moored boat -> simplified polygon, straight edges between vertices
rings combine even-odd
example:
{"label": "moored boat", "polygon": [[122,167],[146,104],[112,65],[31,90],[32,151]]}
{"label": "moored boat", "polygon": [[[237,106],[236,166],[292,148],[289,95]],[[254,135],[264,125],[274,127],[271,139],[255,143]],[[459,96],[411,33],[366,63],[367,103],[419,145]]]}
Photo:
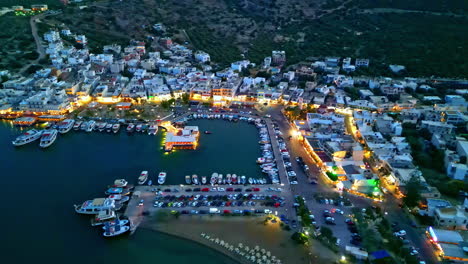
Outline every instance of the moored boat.
{"label": "moored boat", "polygon": [[118,132],[120,128],[120,124],[116,123],[118,124],[114,124],[112,127],[112,131],[113,133],[117,133]]}
{"label": "moored boat", "polygon": [[242,175],[240,181],[241,184],[245,184],[246,182],[246,176]]}
{"label": "moored boat", "polygon": [[249,178],[248,180],[249,184],[253,184],[254,180],[253,178]]}
{"label": "moored boat", "polygon": [[129,231],[130,229],[130,227],[126,225],[121,224],[119,220],[118,222],[116,218],[117,223],[113,224],[115,225],[107,224],[109,223],[104,224],[104,228],[105,232],[103,234],[104,237],[111,237],[120,235],[125,233]]}
{"label": "moored boat", "polygon": [[74,130],[79,130],[81,125],[83,122],[84,121],[78,120],[80,121],[76,121],[73,127]]}
{"label": "moored boat", "polygon": [[107,198],[96,198],[94,199],[85,201],[83,204],[79,205],[74,205],[75,209],[76,212],[82,214],[98,214],[100,211],[105,210],[114,210],[115,208],[115,200]]}
{"label": "moored boat", "polygon": [[51,130],[46,130],[42,133],[40,143],[40,147],[42,148],[46,148],[53,144],[55,141],[57,137],[58,131],[55,129],[49,129]]}
{"label": "moored boat", "polygon": [[92,132],[94,129],[96,125],[96,121],[92,120],[88,122],[88,125],[86,129],[86,132]]}
{"label": "moored boat", "polygon": [[185,178],[186,185],[187,184],[191,184],[191,179],[190,175],[186,175]]}
{"label": "moored boat", "polygon": [[232,180],[231,180],[233,184],[237,184],[238,182],[238,178],[236,174],[232,174]]}
{"label": "moored boat", "polygon": [[207,177],[206,176],[202,176],[201,181],[202,184],[206,184],[207,182]]}
{"label": "moored boat", "polygon": [[232,179],[230,178],[232,177],[231,174],[227,174],[226,177],[226,183],[229,184],[230,184]]}
{"label": "moored boat", "polygon": [[155,124],[151,124],[148,129],[148,135],[155,135],[158,131],[158,126]]}
{"label": "moored boat", "polygon": [[216,172],[212,174],[210,179],[210,183],[212,184],[216,184],[217,182],[218,176],[218,172],[217,174]]}
{"label": "moored boat", "polygon": [[128,189],[123,188],[119,188],[113,187],[114,188],[109,188],[105,193],[105,194],[110,195],[118,194],[121,195],[128,195],[130,193]]}
{"label": "moored boat", "polygon": [[101,122],[98,128],[98,129],[100,132],[104,131],[107,125],[107,123],[105,122]]}
{"label": "moored boat", "polygon": [[[128,220],[121,220],[117,218],[115,219],[110,221],[109,220],[107,224],[112,227],[112,226],[116,227],[114,226],[120,225],[122,228],[122,226],[126,226],[129,222]],[[105,230],[108,228],[104,226],[103,225],[103,230]]]}
{"label": "moored boat", "polygon": [[16,138],[12,143],[15,146],[19,146],[24,145],[28,143],[32,142],[40,138],[42,134],[42,131],[34,129],[31,129]]}
{"label": "moored boat", "polygon": [[81,125],[80,128],[81,130],[86,131],[88,127],[89,122],[84,121]]}
{"label": "moored boat", "polygon": [[158,176],[158,183],[160,184],[164,184],[164,183],[166,179],[166,172],[160,172]]}
{"label": "moored boat", "polygon": [[107,133],[108,133],[112,132],[113,124],[111,123],[107,123],[105,129]]}
{"label": "moored boat", "polygon": [[138,124],[136,127],[136,132],[141,132],[143,124],[142,126],[142,124]]}
{"label": "moored boat", "polygon": [[124,203],[129,201],[130,197],[128,196],[117,194],[112,194],[111,196],[110,194],[108,198],[111,199],[115,200],[115,201],[120,203]]}
{"label": "moored boat", "polygon": [[59,123],[58,127],[58,131],[62,134],[68,133],[74,126],[75,120],[71,119],[66,119]]}
{"label": "moored boat", "polygon": [[222,184],[223,180],[223,176],[224,175],[220,174],[218,176],[218,184]]}
{"label": "moored boat", "polygon": [[131,123],[127,126],[126,130],[129,134],[130,133],[134,132],[135,128],[135,125],[132,123]]}
{"label": "moored boat", "polygon": [[143,171],[140,174],[139,178],[138,176],[138,184],[142,185],[143,184],[147,181],[148,177],[148,171]]}
{"label": "moored boat", "polygon": [[114,182],[113,187],[122,188],[127,186],[128,185],[128,181],[127,181],[124,179],[116,179]]}
{"label": "moored boat", "polygon": [[100,211],[97,215],[96,215],[94,219],[91,220],[91,225],[94,226],[98,226],[103,224],[107,222],[115,219],[116,217],[115,211],[111,210],[112,209],[108,209]]}
{"label": "moored boat", "polygon": [[198,185],[199,183],[198,176],[195,174],[192,175],[192,180],[193,184]]}

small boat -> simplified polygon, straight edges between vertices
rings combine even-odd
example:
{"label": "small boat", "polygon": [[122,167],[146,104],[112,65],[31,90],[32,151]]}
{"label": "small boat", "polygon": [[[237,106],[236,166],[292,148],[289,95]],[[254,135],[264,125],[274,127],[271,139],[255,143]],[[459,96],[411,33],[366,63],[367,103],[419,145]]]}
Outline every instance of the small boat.
{"label": "small boat", "polygon": [[12,143],[15,146],[19,146],[24,145],[28,143],[32,142],[40,138],[42,134],[42,131],[34,129],[32,129],[17,137]]}
{"label": "small boat", "polygon": [[146,124],[144,124],[141,129],[142,134],[143,133],[147,131],[148,127],[148,125]]}
{"label": "small boat", "polygon": [[232,174],[231,180],[233,184],[237,184],[238,178],[236,174]]}
{"label": "small boat", "polygon": [[53,144],[55,141],[57,137],[58,132],[56,129],[53,129],[49,130],[45,130],[42,134],[40,142],[40,147],[42,148],[46,148]]}
{"label": "small boat", "polygon": [[120,188],[126,187],[128,184],[128,182],[124,179],[116,179],[114,182],[113,187]]}
{"label": "small boat", "polygon": [[101,211],[96,215],[94,219],[91,220],[91,226],[98,226],[110,221],[114,220],[116,217],[115,211],[114,211],[110,209],[106,209]]}
{"label": "small boat", "polygon": [[79,130],[81,125],[82,125],[83,121],[79,120],[81,121],[76,121],[73,127],[74,130]]}
{"label": "small boat", "polygon": [[156,135],[156,134],[158,131],[158,126],[155,124],[151,124],[148,129],[148,135]]}
{"label": "small boat", "polygon": [[138,184],[142,185],[143,184],[147,181],[148,177],[148,171],[142,171],[139,177],[138,178]]}
{"label": "small boat", "polygon": [[[113,226],[114,226],[114,227],[118,225],[122,226],[126,226],[129,222],[128,220],[124,220],[117,219],[109,221],[108,220],[108,225]],[[106,228],[104,225],[103,229],[106,230]]]}
{"label": "small boat", "polygon": [[240,182],[241,184],[245,184],[246,182],[246,176],[242,175],[244,176],[241,176]]}
{"label": "small boat", "polygon": [[153,182],[151,181],[153,180],[149,180],[148,182],[148,186],[151,186]]}
{"label": "small boat", "polygon": [[88,122],[88,126],[86,130],[86,132],[92,132],[94,129],[96,125],[96,121],[92,120]]}
{"label": "small boat", "polygon": [[130,123],[127,127],[127,129],[126,129],[128,133],[130,133],[134,132],[135,128],[135,125],[132,123]]}
{"label": "small boat", "polygon": [[110,237],[117,236],[129,231],[130,229],[130,227],[126,225],[121,225],[118,221],[115,225],[105,224],[104,223],[104,228],[105,232],[103,234],[104,237]]}
{"label": "small boat", "polygon": [[108,133],[112,132],[113,124],[111,123],[107,123],[105,129],[107,133]]}
{"label": "small boat", "polygon": [[76,212],[82,214],[98,214],[100,211],[105,210],[114,210],[115,208],[115,200],[107,198],[94,198],[96,199],[86,201],[81,205],[74,205],[75,209]]}
{"label": "small boat", "polygon": [[191,184],[191,179],[190,175],[186,175],[185,178],[186,185],[187,184]]}
{"label": "small boat", "polygon": [[202,176],[201,181],[202,184],[206,184],[207,182],[207,177],[206,176]]}
{"label": "small boat", "polygon": [[162,183],[163,185],[166,179],[166,172],[160,172],[158,176],[158,183],[162,185]]}
{"label": "small boat", "polygon": [[227,174],[226,177],[226,181],[229,185],[231,182],[231,174]]}
{"label": "small boat", "polygon": [[111,196],[110,194],[108,198],[111,199],[115,200],[115,201],[120,203],[124,203],[129,201],[130,197],[128,196],[117,194],[112,194]]}
{"label": "small boat", "polygon": [[101,132],[104,131],[105,127],[107,124],[104,122],[97,122],[95,128],[97,130]]}
{"label": "small boat", "polygon": [[217,182],[218,177],[218,173],[214,172],[216,173],[213,173],[210,179],[210,183],[212,184],[216,184]]}
{"label": "small boat", "polygon": [[210,131],[204,131],[204,134],[212,134],[212,132]]}
{"label": "small boat", "polygon": [[193,184],[198,185],[199,184],[198,177],[195,173],[193,176],[192,174],[192,180]]}
{"label": "small boat", "polygon": [[141,132],[143,124],[142,126],[142,124],[138,124],[136,127],[136,132]]}
{"label": "small boat", "polygon": [[82,123],[80,127],[81,130],[86,131],[88,127],[88,121],[87,123],[86,121]]}
{"label": "small boat", "polygon": [[223,180],[223,176],[224,175],[220,174],[218,176],[218,184],[222,184]]}
{"label": "small boat", "polygon": [[65,120],[59,123],[58,128],[59,133],[64,134],[69,132],[74,126],[75,120],[71,119],[65,119]]}
{"label": "small boat", "polygon": [[109,188],[105,193],[105,194],[110,195],[116,194],[125,195],[123,194],[127,191],[123,189],[125,188],[121,188],[111,187],[113,188]]}
{"label": "small boat", "polygon": [[249,184],[253,184],[254,181],[253,178],[249,178],[248,180]]}
{"label": "small boat", "polygon": [[116,123],[118,124],[114,124],[112,127],[112,131],[113,133],[117,133],[118,132],[120,128],[120,124]]}

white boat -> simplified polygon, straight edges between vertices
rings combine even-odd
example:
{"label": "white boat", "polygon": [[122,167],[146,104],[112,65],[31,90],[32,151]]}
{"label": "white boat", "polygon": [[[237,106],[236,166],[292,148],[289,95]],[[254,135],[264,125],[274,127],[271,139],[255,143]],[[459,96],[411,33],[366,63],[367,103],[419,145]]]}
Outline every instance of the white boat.
{"label": "white boat", "polygon": [[108,133],[112,132],[113,124],[111,123],[107,123],[105,129],[107,133]]}
{"label": "white boat", "polygon": [[73,127],[74,130],[79,130],[81,125],[82,125],[83,121],[79,121],[81,120],[77,121],[76,121]]}
{"label": "white boat", "polygon": [[207,182],[207,177],[206,176],[202,176],[201,181],[202,184],[206,184]]}
{"label": "white boat", "polygon": [[156,134],[158,131],[158,126],[155,124],[151,124],[148,129],[148,135],[156,135]]}
{"label": "white boat", "polygon": [[164,183],[166,179],[166,172],[160,172],[158,176],[158,183],[160,184],[164,184]]}
{"label": "white boat", "polygon": [[113,224],[115,225],[107,224],[109,223],[104,224],[104,228],[105,232],[103,234],[104,237],[111,237],[120,235],[125,233],[129,231],[130,229],[130,227],[126,225],[121,224],[119,220],[118,222],[116,218],[117,223]]}
{"label": "white boat", "polygon": [[40,147],[42,148],[46,148],[53,144],[55,141],[57,137],[58,132],[56,129],[53,129],[49,130],[45,130],[42,134],[40,142]]}
{"label": "white boat", "polygon": [[104,224],[104,223],[115,219],[116,217],[115,211],[108,209],[107,210],[103,210],[99,212],[91,222],[92,227],[93,226],[96,226]]}
{"label": "white boat", "polygon": [[135,127],[136,126],[132,123],[131,123],[127,126],[127,130],[126,128],[127,132],[129,132],[130,133],[134,131]]}
{"label": "white boat", "polygon": [[217,182],[218,176],[218,172],[217,174],[216,172],[212,174],[210,179],[210,183],[212,184],[216,184]]}
{"label": "white boat", "polygon": [[88,127],[89,122],[84,121],[81,125],[80,128],[81,130],[86,131]]}
{"label": "white boat", "polygon": [[233,184],[237,184],[238,182],[238,178],[236,174],[232,174],[231,180]]}
{"label": "white boat", "polygon": [[122,188],[127,186],[128,185],[128,181],[127,181],[124,179],[116,179],[114,182],[113,187]]}
{"label": "white boat", "polygon": [[118,225],[122,227],[127,225],[129,222],[130,221],[126,220],[114,219],[116,220],[106,221],[108,222],[104,224],[106,225],[102,227],[104,231],[105,230],[109,228],[107,227],[105,226],[107,225],[111,227],[113,226],[114,227]]}
{"label": "white boat", "polygon": [[71,119],[66,119],[59,123],[58,127],[58,131],[62,134],[68,133],[74,126],[75,120]]}
{"label": "white boat", "polygon": [[192,174],[192,180],[193,184],[198,185],[199,184],[198,177],[195,173],[193,176]]}
{"label": "white boat", "polygon": [[113,133],[117,133],[118,132],[120,128],[120,124],[116,123],[118,124],[114,124],[112,127],[112,131]]}
{"label": "white boat", "polygon": [[246,176],[242,175],[240,180],[240,184],[245,184],[246,182]]}
{"label": "white boat", "polygon": [[128,202],[130,198],[129,196],[118,194],[112,194],[111,196],[110,194],[108,198],[111,199],[115,200],[116,202],[123,203]]}
{"label": "white boat", "polygon": [[136,127],[136,132],[141,132],[143,125],[142,124],[138,124]]}
{"label": "white boat", "polygon": [[40,138],[43,132],[35,129],[31,129],[16,138],[12,143],[15,146],[20,146],[34,141]]}
{"label": "white boat", "polygon": [[76,212],[82,214],[97,214],[101,211],[106,210],[114,210],[115,208],[115,200],[107,198],[94,198],[96,199],[86,201],[81,205],[74,205],[75,209]]}
{"label": "white boat", "polygon": [[248,180],[249,184],[253,184],[254,180],[253,182],[253,178],[249,178]]}
{"label": "white boat", "polygon": [[187,184],[191,184],[191,179],[190,175],[186,175],[185,178],[186,185]]}
{"label": "white boat", "polygon": [[92,132],[94,129],[96,125],[96,121],[92,120],[88,122],[88,127],[86,128],[86,132]]}
{"label": "white boat", "polygon": [[147,181],[148,177],[148,171],[143,171],[140,174],[139,178],[138,176],[138,184],[142,185],[143,184]]}
{"label": "white boat", "polygon": [[106,127],[107,123],[105,122],[101,122],[97,128],[100,132],[104,131]]}
{"label": "white boat", "polygon": [[227,174],[226,179],[226,181],[229,185],[231,182],[231,174]]}
{"label": "white boat", "polygon": [[153,180],[149,180],[148,182],[148,186],[151,186],[153,182],[151,181]]}
{"label": "white boat", "polygon": [[222,184],[223,180],[223,176],[224,175],[220,174],[218,176],[218,184]]}

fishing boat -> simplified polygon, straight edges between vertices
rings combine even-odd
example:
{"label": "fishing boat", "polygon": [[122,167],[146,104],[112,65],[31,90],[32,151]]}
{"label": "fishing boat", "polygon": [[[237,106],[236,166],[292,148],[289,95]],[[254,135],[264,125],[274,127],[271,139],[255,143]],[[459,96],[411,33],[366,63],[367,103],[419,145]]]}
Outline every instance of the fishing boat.
{"label": "fishing boat", "polygon": [[104,131],[107,125],[107,123],[105,122],[101,122],[100,126],[98,128],[99,131],[102,132]]}
{"label": "fishing boat", "polygon": [[120,124],[116,123],[118,124],[114,124],[112,127],[112,131],[113,133],[117,133],[118,132],[120,128]]}
{"label": "fishing boat", "polygon": [[212,174],[210,179],[210,183],[212,184],[216,184],[217,182],[218,176],[218,172],[217,174],[216,172]]}
{"label": "fishing boat", "polygon": [[242,175],[240,181],[241,184],[245,184],[246,182],[246,176]]}
{"label": "fishing boat", "polygon": [[42,134],[42,131],[34,129],[32,129],[28,131],[17,137],[12,143],[15,146],[19,146],[24,145],[28,143],[32,142],[40,138]]}
{"label": "fishing boat", "polygon": [[[116,219],[109,221],[108,220],[108,225],[112,226],[110,227],[114,226],[114,227],[118,225],[122,226],[126,226],[129,222],[128,220],[121,220],[117,218]],[[106,230],[106,228],[107,227],[103,226],[103,229]]]}
{"label": "fishing boat", "polygon": [[201,181],[202,184],[206,184],[207,182],[207,177],[206,176],[202,176]]}
{"label": "fishing boat", "polygon": [[86,132],[92,132],[94,129],[96,125],[96,121],[92,120],[88,122],[88,126],[86,130]]}
{"label": "fishing boat", "polygon": [[162,183],[163,185],[166,179],[166,172],[160,172],[158,176],[158,183],[162,185]]}
{"label": "fishing boat", "polygon": [[49,130],[45,130],[42,134],[40,142],[40,147],[42,148],[46,148],[53,144],[55,141],[57,137],[58,131],[55,129],[51,129]]}
{"label": "fishing boat", "polygon": [[76,212],[82,214],[98,214],[100,211],[105,210],[114,210],[115,208],[115,200],[107,198],[96,198],[95,199],[86,201],[82,204],[80,205],[74,205],[75,209]]}
{"label": "fishing boat", "polygon": [[80,121],[76,121],[73,127],[74,130],[79,130],[81,125],[82,125],[83,121],[79,120]]}
{"label": "fishing boat", "polygon": [[113,124],[111,123],[107,123],[105,129],[107,133],[108,133],[112,132]]}
{"label": "fishing boat", "polygon": [[199,183],[198,178],[199,177],[195,174],[192,175],[192,180],[193,184],[198,185]]}
{"label": "fishing boat", "polygon": [[135,128],[135,125],[132,123],[131,123],[127,126],[126,130],[129,134],[130,133],[134,132]]}
{"label": "fishing boat", "polygon": [[81,130],[86,131],[88,127],[88,122],[84,121],[81,125],[80,128]]}
{"label": "fishing boat", "polygon": [[186,175],[185,178],[186,185],[187,184],[191,184],[191,179],[190,175]]}
{"label": "fishing boat", "polygon": [[111,196],[110,194],[108,198],[111,199],[115,200],[115,201],[120,203],[124,203],[129,201],[130,197],[128,196],[117,194],[112,194]]}
{"label": "fishing boat", "polygon": [[143,171],[140,174],[139,178],[138,176],[138,184],[142,185],[143,184],[147,181],[148,177],[148,171]]}
{"label": "fishing boat", "polygon": [[110,237],[117,236],[129,231],[130,229],[130,227],[126,225],[122,225],[116,218],[117,223],[114,224],[116,225],[111,225],[107,223],[104,224],[104,228],[105,232],[103,234],[104,237]]}
{"label": "fishing boat", "polygon": [[233,184],[237,184],[238,182],[238,178],[236,174],[232,174],[232,176],[231,180]]}
{"label": "fishing boat", "polygon": [[128,181],[127,181],[124,179],[116,179],[114,182],[113,187],[119,188],[123,188],[127,186],[128,185]]}
{"label": "fishing boat", "polygon": [[143,124],[142,126],[142,124],[138,124],[136,127],[136,132],[141,132]]}
{"label": "fishing boat", "polygon": [[210,131],[204,131],[204,134],[212,134],[212,132]]}
{"label": "fishing boat", "polygon": [[106,210],[99,211],[99,213],[91,220],[91,224],[92,226],[96,226],[104,224],[104,223],[115,219],[116,217],[115,211],[110,209],[106,209]]}
{"label": "fishing boat", "polygon": [[226,177],[226,181],[229,185],[231,182],[231,174],[227,174]]}
{"label": "fishing boat", "polygon": [[156,135],[156,134],[158,131],[158,126],[155,124],[151,124],[148,129],[148,135]]}
{"label": "fishing boat", "polygon": [[71,119],[66,119],[59,123],[58,127],[58,131],[62,134],[68,133],[74,126],[75,120]]}

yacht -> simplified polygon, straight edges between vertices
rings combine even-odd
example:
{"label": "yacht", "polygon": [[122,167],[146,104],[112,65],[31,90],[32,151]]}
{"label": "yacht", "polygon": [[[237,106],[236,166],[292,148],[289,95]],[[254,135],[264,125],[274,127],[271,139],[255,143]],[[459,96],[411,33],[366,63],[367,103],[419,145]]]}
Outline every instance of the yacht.
{"label": "yacht", "polygon": [[113,124],[111,123],[107,123],[105,127],[106,132],[108,133],[112,132]]}
{"label": "yacht", "polygon": [[198,185],[199,184],[198,177],[195,173],[193,176],[192,174],[192,180],[193,184]]}
{"label": "yacht", "polygon": [[135,125],[132,123],[130,123],[127,127],[127,132],[132,133],[135,129]]}
{"label": "yacht", "polygon": [[15,146],[20,146],[34,141],[40,138],[43,132],[35,129],[32,129],[17,137],[12,143]]}
{"label": "yacht", "polygon": [[81,120],[77,121],[76,121],[73,127],[74,130],[79,130],[81,125],[82,125],[83,121],[79,121]]}
{"label": "yacht", "polygon": [[103,234],[104,237],[111,237],[120,235],[125,233],[129,231],[130,229],[130,227],[126,225],[122,224],[116,219],[117,222],[113,225],[109,224],[108,223],[104,224],[104,228],[105,232]]}
{"label": "yacht", "polygon": [[82,214],[99,214],[100,211],[105,210],[114,210],[115,208],[115,200],[107,198],[94,198],[96,199],[86,201],[81,205],[74,205],[75,209],[76,212]]}
{"label": "yacht", "polygon": [[56,129],[52,129],[50,130],[45,130],[42,134],[40,142],[40,147],[45,148],[46,148],[53,144],[57,137],[58,132]]}
{"label": "yacht", "polygon": [[203,185],[207,183],[207,177],[206,176],[202,176],[201,181],[201,182]]}
{"label": "yacht", "polygon": [[190,175],[186,175],[185,178],[186,185],[187,184],[191,184],[191,179]]}
{"label": "yacht", "polygon": [[62,134],[68,133],[74,126],[75,120],[71,119],[65,119],[65,120],[59,123],[58,127],[58,131]]}
{"label": "yacht", "polygon": [[99,211],[99,212],[95,217],[95,218],[91,220],[91,225],[94,226],[98,226],[103,224],[107,222],[115,219],[116,217],[115,211],[114,211],[110,209],[106,209],[106,210]]}
{"label": "yacht", "polygon": [[127,181],[124,179],[116,179],[114,182],[113,187],[119,188],[123,188],[127,186],[128,185],[128,181]]}
{"label": "yacht", "polygon": [[89,121],[87,129],[86,127],[86,132],[92,132],[96,125],[96,121],[92,120],[90,121]]}
{"label": "yacht", "polygon": [[217,174],[216,172],[212,174],[210,180],[210,182],[212,185],[217,183],[218,176],[218,172]]}
{"label": "yacht", "polygon": [[166,179],[166,172],[160,172],[158,176],[158,183],[160,184],[164,184],[164,183]]}
{"label": "yacht", "polygon": [[97,128],[100,132],[104,131],[106,127],[107,123],[105,122],[101,122]]}
{"label": "yacht", "polygon": [[156,135],[156,134],[158,131],[158,126],[154,124],[151,124],[148,129],[148,135]]}
{"label": "yacht", "polygon": [[120,124],[116,123],[118,124],[114,124],[112,127],[112,131],[113,133],[117,133],[118,132],[120,128]]}
{"label": "yacht", "polygon": [[138,124],[136,127],[136,132],[141,132],[142,131],[142,127],[143,125],[142,124]]}
{"label": "yacht", "polygon": [[88,127],[88,122],[84,121],[81,125],[80,128],[81,130],[86,131]]}
{"label": "yacht", "polygon": [[138,178],[138,184],[142,185],[143,184],[147,181],[148,177],[148,171],[142,171],[139,177]]}

